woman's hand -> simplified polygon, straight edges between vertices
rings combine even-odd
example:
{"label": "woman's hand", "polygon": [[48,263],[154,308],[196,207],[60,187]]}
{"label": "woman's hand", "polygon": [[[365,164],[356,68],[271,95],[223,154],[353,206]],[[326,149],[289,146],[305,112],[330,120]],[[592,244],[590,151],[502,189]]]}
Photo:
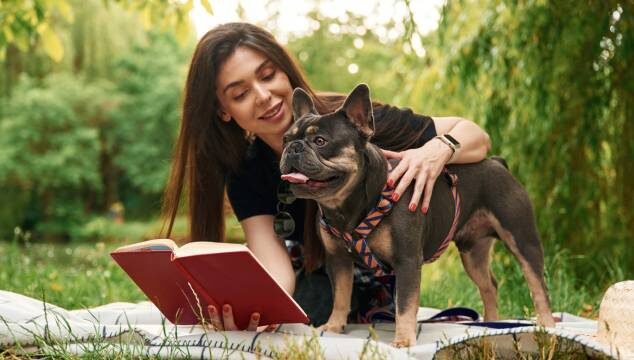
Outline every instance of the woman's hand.
{"label": "woman's hand", "polygon": [[419,148],[398,152],[386,150],[382,150],[386,158],[390,159],[400,159],[399,163],[389,174],[387,182],[388,186],[394,186],[398,180],[398,183],[392,197],[393,201],[398,201],[400,197],[411,183],[414,179],[415,183],[413,194],[408,207],[411,212],[416,211],[422,195],[424,194],[421,207],[422,214],[426,214],[429,207],[431,197],[435,182],[438,177],[441,173],[445,165],[453,155],[453,150],[446,144],[438,139],[432,139]]}
{"label": "woman's hand", "polygon": [[[208,311],[212,329],[219,331],[229,331],[242,330],[237,327],[235,323],[231,306],[225,303],[222,309],[222,314],[219,314],[218,310],[214,305],[209,305],[207,309]],[[250,331],[256,331],[257,329],[260,318],[260,313],[253,313],[250,318],[249,324],[245,330]]]}
{"label": "woman's hand", "polygon": [[215,306],[209,305],[207,309],[209,314],[211,328],[216,331],[234,331],[238,330],[255,331],[271,331],[276,329],[279,325],[272,325],[258,326],[260,318],[260,314],[256,312],[251,315],[249,323],[246,329],[238,329],[235,323],[231,306],[227,304],[224,304],[221,316]]}

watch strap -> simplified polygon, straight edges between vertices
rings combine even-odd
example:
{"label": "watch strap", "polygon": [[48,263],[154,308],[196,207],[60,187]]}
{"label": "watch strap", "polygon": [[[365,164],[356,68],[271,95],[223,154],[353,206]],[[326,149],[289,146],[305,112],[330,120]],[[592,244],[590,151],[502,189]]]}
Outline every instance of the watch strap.
{"label": "watch strap", "polygon": [[460,144],[454,137],[449,134],[443,134],[442,137],[446,139],[454,145],[455,149],[459,149],[461,145]]}
{"label": "watch strap", "polygon": [[452,151],[450,158],[446,161],[449,162],[454,158],[456,151],[459,147],[460,144],[458,142],[458,145],[454,144],[451,140],[447,139],[444,135],[439,135],[434,138],[438,139],[447,145]]}

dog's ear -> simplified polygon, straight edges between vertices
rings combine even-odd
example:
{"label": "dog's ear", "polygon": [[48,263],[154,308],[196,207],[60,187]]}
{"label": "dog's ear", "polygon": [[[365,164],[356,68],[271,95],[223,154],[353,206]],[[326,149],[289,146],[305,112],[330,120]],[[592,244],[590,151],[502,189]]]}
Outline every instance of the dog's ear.
{"label": "dog's ear", "polygon": [[313,101],[310,95],[302,89],[298,87],[294,89],[292,97],[292,101],[293,115],[295,120],[297,120],[307,113],[317,114]]}
{"label": "dog's ear", "polygon": [[374,123],[372,103],[371,102],[369,89],[367,85],[362,83],[355,87],[345,100],[341,110],[345,113],[346,117],[355,123],[367,140],[374,134]]}

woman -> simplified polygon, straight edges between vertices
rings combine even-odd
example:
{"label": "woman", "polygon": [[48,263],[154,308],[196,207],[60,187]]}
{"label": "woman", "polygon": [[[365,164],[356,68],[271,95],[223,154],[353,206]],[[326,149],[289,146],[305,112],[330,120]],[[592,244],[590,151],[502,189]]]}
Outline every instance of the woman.
{"label": "woman", "polygon": [[[342,95],[316,93],[309,85],[291,57],[270,33],[256,26],[245,23],[228,23],[212,29],[199,42],[192,59],[186,84],[181,126],[175,149],[170,179],[165,192],[163,209],[169,238],[184,188],[188,199],[191,241],[223,241],[225,228],[223,212],[225,190],[243,229],[248,246],[258,259],[285,289],[296,297],[315,325],[325,322],[330,310],[329,284],[322,269],[323,251],[315,233],[315,204],[299,199],[288,205],[281,203],[277,196],[280,179],[278,163],[282,148],[282,136],[292,123],[291,98],[293,89],[299,86],[313,96],[318,111],[323,114],[336,110],[344,100]],[[474,123],[457,117],[432,118],[378,103],[374,107],[376,131],[372,141],[384,150],[385,156],[402,159],[390,175],[387,183],[396,184],[395,201],[412,182],[414,190],[409,209],[426,213],[432,193],[433,185],[447,162],[460,163],[476,162],[484,159],[490,146],[488,135]],[[351,313],[351,321],[377,320],[369,316],[382,315],[389,320],[392,301],[389,281],[373,279],[359,269],[355,287],[355,308]],[[209,307],[214,328],[236,329],[229,304],[225,304],[222,310]],[[294,232],[280,236],[274,232],[274,217],[281,209],[290,213],[296,224]],[[461,145],[460,149],[453,149],[435,135],[450,133]],[[257,328],[259,314],[253,314],[248,330]],[[291,259],[286,243],[295,245]]]}

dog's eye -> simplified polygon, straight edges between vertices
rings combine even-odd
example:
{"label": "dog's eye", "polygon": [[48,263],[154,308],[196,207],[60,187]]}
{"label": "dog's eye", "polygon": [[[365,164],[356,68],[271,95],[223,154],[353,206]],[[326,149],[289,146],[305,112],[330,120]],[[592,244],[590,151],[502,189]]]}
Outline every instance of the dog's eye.
{"label": "dog's eye", "polygon": [[327,142],[323,137],[319,136],[318,136],[313,139],[313,143],[320,147],[325,146]]}

